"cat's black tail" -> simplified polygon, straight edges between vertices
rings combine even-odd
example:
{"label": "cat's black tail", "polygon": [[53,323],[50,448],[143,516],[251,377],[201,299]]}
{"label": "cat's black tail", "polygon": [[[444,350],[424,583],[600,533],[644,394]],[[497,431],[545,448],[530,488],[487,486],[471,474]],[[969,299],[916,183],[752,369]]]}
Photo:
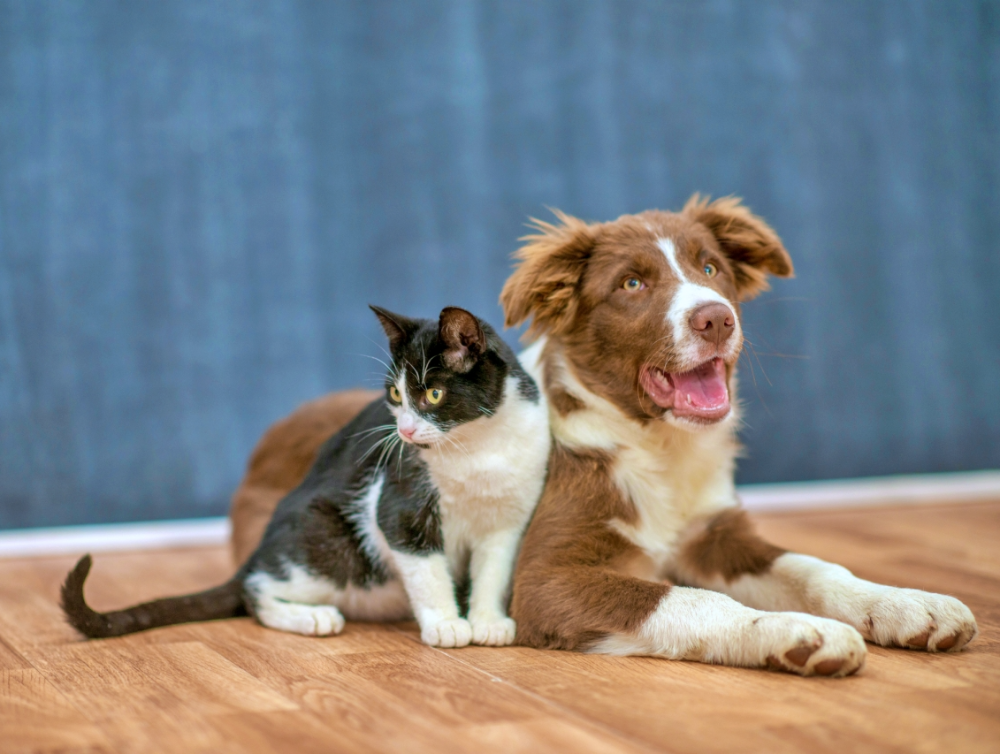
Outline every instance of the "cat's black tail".
{"label": "cat's black tail", "polygon": [[92,559],[89,554],[82,557],[67,577],[61,588],[61,606],[69,623],[81,633],[90,638],[102,638],[119,636],[158,627],[188,622],[228,618],[246,614],[243,596],[242,571],[223,585],[198,593],[152,601],[121,610],[99,614],[86,604],[83,594],[83,587],[92,565]]}

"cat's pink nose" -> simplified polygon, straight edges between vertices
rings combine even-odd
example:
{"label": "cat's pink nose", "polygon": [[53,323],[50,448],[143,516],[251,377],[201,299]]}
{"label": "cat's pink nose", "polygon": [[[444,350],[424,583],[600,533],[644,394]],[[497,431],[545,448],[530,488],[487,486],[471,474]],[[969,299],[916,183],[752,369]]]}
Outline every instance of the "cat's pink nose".
{"label": "cat's pink nose", "polygon": [[410,427],[406,428],[399,428],[399,432],[402,436],[408,440],[412,438],[416,431],[416,427]]}

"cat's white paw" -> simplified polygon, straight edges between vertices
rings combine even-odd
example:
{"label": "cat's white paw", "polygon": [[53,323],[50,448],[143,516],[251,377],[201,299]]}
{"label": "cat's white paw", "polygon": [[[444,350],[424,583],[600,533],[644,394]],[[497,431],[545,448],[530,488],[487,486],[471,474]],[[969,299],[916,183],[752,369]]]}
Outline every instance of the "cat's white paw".
{"label": "cat's white paw", "polygon": [[470,643],[472,638],[472,629],[468,621],[464,619],[454,619],[441,621],[421,628],[421,641],[430,646],[446,648],[464,647]]}
{"label": "cat's white paw", "polygon": [[286,602],[277,602],[258,612],[258,618],[263,625],[280,630],[311,636],[325,636],[342,633],[346,620],[336,607],[327,605],[315,605]]}
{"label": "cat's white paw", "polygon": [[479,645],[492,646],[507,646],[513,643],[516,631],[516,625],[515,620],[502,616],[484,619],[470,618],[470,622],[472,630],[472,643]]}
{"label": "cat's white paw", "polygon": [[846,624],[829,619],[798,613],[770,613],[757,618],[753,623],[763,656],[763,663],[772,668],[807,676],[821,676],[840,677],[855,673],[863,666],[867,652],[864,640],[858,631]]}
{"label": "cat's white paw", "polygon": [[953,597],[911,589],[885,587],[867,608],[867,615],[861,620],[861,629],[868,639],[883,646],[898,646],[934,652],[939,651],[958,651],[971,641],[978,633],[976,621],[969,608]]}

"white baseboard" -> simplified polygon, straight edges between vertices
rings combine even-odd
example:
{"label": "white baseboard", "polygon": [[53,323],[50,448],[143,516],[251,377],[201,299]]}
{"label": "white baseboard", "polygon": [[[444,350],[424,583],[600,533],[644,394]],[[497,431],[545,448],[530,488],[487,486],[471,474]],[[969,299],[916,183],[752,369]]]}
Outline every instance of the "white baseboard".
{"label": "white baseboard", "polygon": [[128,550],[157,549],[222,545],[228,542],[230,534],[230,524],[227,517],[99,525],[91,525],[0,531],[0,557],[16,557],[73,554]]}
{"label": "white baseboard", "polygon": [[[737,488],[744,505],[750,511],[778,511],[862,507],[882,505],[964,503],[986,500],[1000,500],[1000,470],[962,473],[936,474],[761,485],[745,485]],[[222,545],[228,542],[230,532],[229,519],[220,517],[199,519],[0,531],[0,558],[73,554],[104,551],[154,549]]]}
{"label": "white baseboard", "polygon": [[1000,500],[1000,470],[970,472],[931,474],[759,485],[745,485],[738,488],[738,492],[746,508],[753,511],[772,511],[829,508],[846,508],[885,505],[966,503],[993,499]]}

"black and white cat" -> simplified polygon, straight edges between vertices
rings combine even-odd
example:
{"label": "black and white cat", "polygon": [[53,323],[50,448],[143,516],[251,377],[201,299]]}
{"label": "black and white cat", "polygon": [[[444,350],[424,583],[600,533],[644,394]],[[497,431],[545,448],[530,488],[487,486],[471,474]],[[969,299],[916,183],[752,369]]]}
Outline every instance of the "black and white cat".
{"label": "black and white cat", "polygon": [[[258,549],[228,584],[193,595],[158,600],[120,611],[97,613],[84,603],[83,585],[92,563],[86,555],[68,576],[62,590],[62,606],[69,622],[87,637],[109,637],[176,623],[229,617],[249,612],[268,627],[309,635],[339,634],[346,620],[387,621],[416,617],[424,643],[446,647],[511,644],[516,626],[506,613],[509,584],[520,540],[544,486],[550,443],[547,406],[541,391],[494,329],[462,309],[444,308],[438,321],[409,319],[372,306],[389,339],[391,354],[385,400],[377,400],[324,445],[304,481],[280,502]],[[467,619],[461,616],[458,600],[468,594]]]}

